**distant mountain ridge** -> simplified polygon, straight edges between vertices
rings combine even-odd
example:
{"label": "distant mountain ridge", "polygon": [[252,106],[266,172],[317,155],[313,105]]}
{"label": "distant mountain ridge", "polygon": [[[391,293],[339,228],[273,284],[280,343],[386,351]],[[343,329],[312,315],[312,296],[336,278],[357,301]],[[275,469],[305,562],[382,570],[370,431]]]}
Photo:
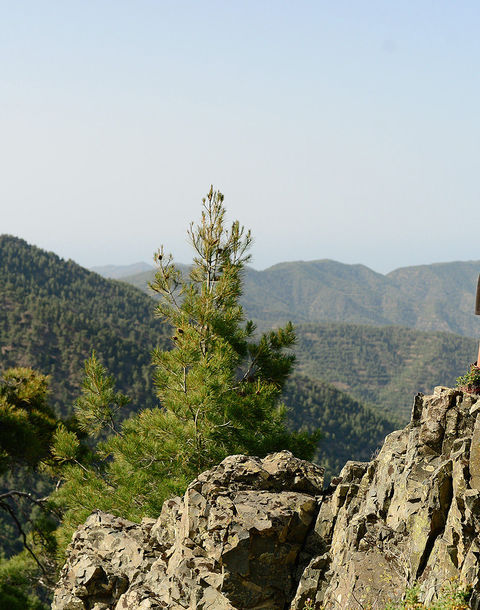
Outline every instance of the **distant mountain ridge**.
{"label": "distant mountain ridge", "polygon": [[[349,265],[326,259],[307,262],[303,261],[280,263],[263,271],[257,271],[250,268],[246,270],[244,290],[242,301],[248,316],[253,319],[263,328],[282,324],[289,320],[297,324],[313,322],[341,322],[379,326],[396,325],[428,331],[442,331],[472,337],[480,336],[480,320],[474,316],[475,291],[480,269],[480,261],[440,263],[400,268],[385,275],[376,272],[363,265]],[[147,283],[153,276],[153,270],[122,277],[122,281],[132,284],[148,293]]]}
{"label": "distant mountain ridge", "polygon": [[272,320],[272,311],[280,322],[293,315],[293,322],[344,322],[356,324],[389,325],[398,325],[430,331],[444,331],[467,336],[477,336],[480,332],[480,322],[474,315],[474,304],[477,279],[480,272],[480,261],[446,263],[402,268],[385,275],[377,273],[362,265],[346,265],[332,261],[319,261],[308,263],[288,263],[277,265],[262,272],[248,272],[246,276],[244,299],[249,315],[257,320]]}
{"label": "distant mountain ridge", "polygon": [[155,268],[146,262],[141,262],[125,265],[107,265],[90,267],[90,270],[98,274],[107,279],[117,279],[145,272],[151,271]]}

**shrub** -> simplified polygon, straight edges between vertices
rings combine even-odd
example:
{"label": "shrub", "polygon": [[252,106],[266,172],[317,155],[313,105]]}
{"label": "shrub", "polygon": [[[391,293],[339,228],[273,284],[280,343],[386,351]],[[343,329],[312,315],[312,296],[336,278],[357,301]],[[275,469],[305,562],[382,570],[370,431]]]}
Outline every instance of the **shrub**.
{"label": "shrub", "polygon": [[457,388],[470,393],[480,394],[480,368],[473,363],[470,367],[470,371],[463,376],[458,377],[456,381],[456,386]]}

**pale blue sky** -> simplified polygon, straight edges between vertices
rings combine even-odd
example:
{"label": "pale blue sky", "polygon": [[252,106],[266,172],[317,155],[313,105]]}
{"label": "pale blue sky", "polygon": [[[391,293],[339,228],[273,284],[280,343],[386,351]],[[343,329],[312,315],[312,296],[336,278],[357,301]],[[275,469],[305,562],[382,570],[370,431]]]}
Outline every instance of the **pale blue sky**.
{"label": "pale blue sky", "polygon": [[229,215],[251,228],[255,238],[253,266],[260,269],[280,261],[330,258],[349,263],[363,263],[381,272],[407,265],[453,260],[480,259],[479,115],[480,3],[472,1],[284,1],[41,0],[0,1],[0,232],[13,234],[87,266],[148,261],[161,242],[183,263],[191,258],[184,234],[189,221],[200,216],[200,199],[212,183],[223,191]]}

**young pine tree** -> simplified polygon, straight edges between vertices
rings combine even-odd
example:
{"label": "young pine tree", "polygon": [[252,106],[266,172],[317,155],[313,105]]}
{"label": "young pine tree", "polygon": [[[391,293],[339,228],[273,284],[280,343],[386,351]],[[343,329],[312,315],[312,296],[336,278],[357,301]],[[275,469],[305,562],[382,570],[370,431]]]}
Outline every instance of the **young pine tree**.
{"label": "young pine tree", "polygon": [[155,382],[164,411],[164,416],[171,426],[171,432],[179,441],[179,468],[191,476],[211,466],[230,453],[245,453],[263,455],[275,449],[290,448],[305,456],[310,456],[315,444],[315,438],[289,433],[285,427],[285,408],[279,403],[283,387],[294,363],[294,355],[288,350],[294,343],[295,337],[292,325],[263,335],[257,342],[254,338],[255,325],[246,321],[239,300],[242,290],[242,272],[250,257],[248,251],[252,241],[251,235],[236,221],[227,230],[222,194],[211,188],[204,201],[200,225],[191,225],[187,235],[196,253],[189,276],[185,281],[173,263],[171,255],[165,256],[163,248],[155,255],[158,271],[151,288],[161,296],[156,312],[160,318],[169,322],[174,329],[172,351],[154,352]]}
{"label": "young pine tree", "polygon": [[242,289],[242,277],[252,239],[237,220],[227,229],[222,194],[212,188],[204,200],[200,224],[191,224],[188,235],[195,253],[189,276],[185,278],[162,247],[155,256],[158,270],[150,287],[161,297],[156,310],[159,317],[172,327],[172,350],[154,352],[155,383],[160,401],[159,408],[142,411],[118,427],[111,416],[120,400],[112,388],[102,396],[100,378],[107,373],[96,368],[97,382],[87,382],[94,369],[88,370],[82,400],[76,404],[81,422],[94,422],[94,430],[98,434],[100,426],[108,426],[111,434],[87,465],[78,463],[76,442],[66,430],[59,434],[56,455],[69,469],[62,495],[69,505],[72,526],[85,518],[87,509],[100,508],[134,519],[146,515],[157,516],[164,498],[175,493],[182,493],[189,482],[202,471],[213,466],[229,454],[240,453],[263,455],[275,450],[290,449],[298,456],[307,458],[312,456],[319,435],[288,432],[285,423],[285,409],[280,400],[283,388],[295,360],[291,351],[295,338],[292,325],[262,335],[255,340],[255,324],[246,320],[239,300]]}

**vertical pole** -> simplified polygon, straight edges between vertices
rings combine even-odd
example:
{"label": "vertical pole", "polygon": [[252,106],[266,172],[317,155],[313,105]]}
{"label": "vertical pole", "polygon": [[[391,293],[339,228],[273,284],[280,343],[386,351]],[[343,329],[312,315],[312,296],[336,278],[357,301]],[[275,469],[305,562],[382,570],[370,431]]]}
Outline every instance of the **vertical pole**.
{"label": "vertical pole", "polygon": [[[475,313],[476,315],[480,315],[480,275],[479,275],[477,283],[476,301],[475,304]],[[479,347],[477,358],[476,366],[480,368],[480,344]]]}

